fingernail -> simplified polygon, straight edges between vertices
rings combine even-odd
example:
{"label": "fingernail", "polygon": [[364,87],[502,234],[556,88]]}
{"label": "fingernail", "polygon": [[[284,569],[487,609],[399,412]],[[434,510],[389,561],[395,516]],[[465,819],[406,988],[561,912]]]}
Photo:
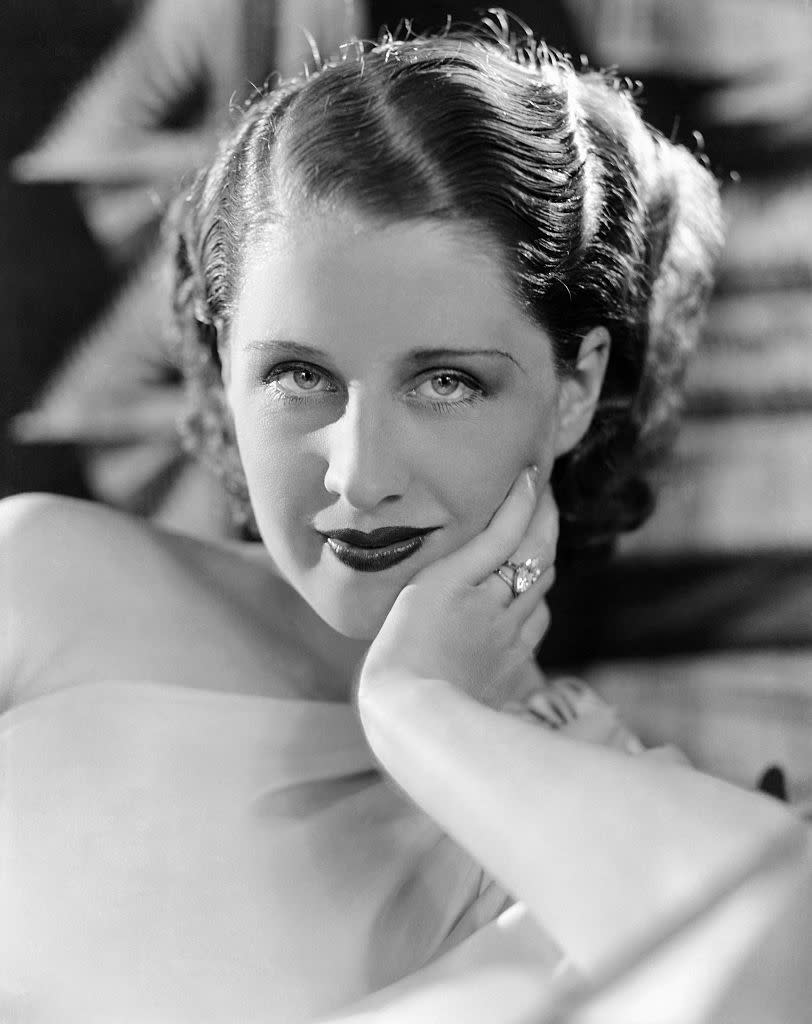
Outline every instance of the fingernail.
{"label": "fingernail", "polygon": [[527,475],[528,483],[532,492],[535,493],[538,481],[539,473],[539,468],[536,464],[532,464],[526,469]]}

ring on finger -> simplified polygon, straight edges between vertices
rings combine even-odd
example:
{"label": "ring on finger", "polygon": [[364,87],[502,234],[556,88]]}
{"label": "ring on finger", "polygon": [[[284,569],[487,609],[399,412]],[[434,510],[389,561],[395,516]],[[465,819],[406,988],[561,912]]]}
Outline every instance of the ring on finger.
{"label": "ring on finger", "polygon": [[493,572],[510,587],[514,598],[527,591],[542,575],[541,559],[537,557],[532,557],[520,562],[506,561]]}

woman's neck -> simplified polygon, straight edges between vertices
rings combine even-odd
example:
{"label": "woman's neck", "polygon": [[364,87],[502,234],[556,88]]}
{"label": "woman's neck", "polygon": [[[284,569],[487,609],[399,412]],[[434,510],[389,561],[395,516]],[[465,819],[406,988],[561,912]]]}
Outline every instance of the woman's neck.
{"label": "woman's neck", "polygon": [[[328,701],[348,702],[353,700],[359,671],[372,641],[349,638],[335,630],[324,621],[281,573],[262,544],[242,545],[243,554],[262,571],[262,605],[272,613],[273,628],[281,630],[286,640],[292,643],[316,664],[319,698]],[[541,684],[543,677],[534,658],[528,655],[527,661],[519,666],[499,694],[494,696],[496,706],[521,700]]]}
{"label": "woman's neck", "polygon": [[326,701],[349,701],[353,699],[357,673],[372,641],[350,638],[336,631],[324,621],[290,583],[286,580],[261,542],[241,545],[243,555],[262,571],[267,604],[273,611],[274,627],[282,630],[287,638],[315,661],[319,668],[319,686]]}

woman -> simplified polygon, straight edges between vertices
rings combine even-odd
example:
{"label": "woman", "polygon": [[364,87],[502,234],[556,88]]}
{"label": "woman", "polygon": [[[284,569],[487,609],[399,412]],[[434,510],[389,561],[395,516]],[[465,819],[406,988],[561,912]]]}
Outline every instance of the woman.
{"label": "woman", "polygon": [[[787,826],[779,810],[673,765],[627,757],[641,747],[604,707],[575,684],[547,688],[532,657],[548,623],[545,601],[556,543],[555,493],[568,558],[640,523],[652,504],[642,475],[670,435],[685,355],[693,343],[718,245],[718,210],[713,180],[690,156],[646,130],[630,98],[610,77],[574,70],[542,47],[474,33],[345,48],[335,63],[256,98],[174,214],[175,310],[193,405],[185,433],[220,472],[257,543],[203,543],[94,506],[36,497],[8,501],[3,516],[7,593],[3,728],[5,873],[0,886],[0,990],[13,1020],[305,1021],[336,1010],[467,946],[520,894],[540,923],[505,931],[511,955],[545,982],[565,958],[587,971],[619,941],[713,875],[747,836],[768,837]],[[563,889],[582,878],[595,909],[590,917]],[[677,823],[663,824],[662,798],[686,802]],[[622,754],[574,743],[554,730],[620,747]],[[628,818],[651,839],[643,850],[629,838]],[[525,828],[537,828],[536,806],[546,821],[543,849]],[[674,877],[688,835],[695,863]],[[376,755],[407,793],[378,774]],[[606,936],[607,899],[618,925]]]}

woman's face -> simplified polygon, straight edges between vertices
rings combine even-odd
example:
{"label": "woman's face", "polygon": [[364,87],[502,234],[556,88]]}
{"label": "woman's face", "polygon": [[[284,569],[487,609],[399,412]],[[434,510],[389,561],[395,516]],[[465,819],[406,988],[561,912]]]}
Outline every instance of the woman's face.
{"label": "woman's face", "polygon": [[[282,574],[330,626],[349,637],[371,639],[377,633],[400,590],[419,569],[462,546],[485,527],[523,466],[535,462],[546,480],[558,448],[558,387],[549,337],[523,317],[481,238],[426,221],[380,227],[358,218],[338,217],[270,229],[247,256],[224,357],[224,378],[254,512],[263,541]],[[406,528],[388,538],[333,536],[335,530],[369,532],[388,527]]]}

